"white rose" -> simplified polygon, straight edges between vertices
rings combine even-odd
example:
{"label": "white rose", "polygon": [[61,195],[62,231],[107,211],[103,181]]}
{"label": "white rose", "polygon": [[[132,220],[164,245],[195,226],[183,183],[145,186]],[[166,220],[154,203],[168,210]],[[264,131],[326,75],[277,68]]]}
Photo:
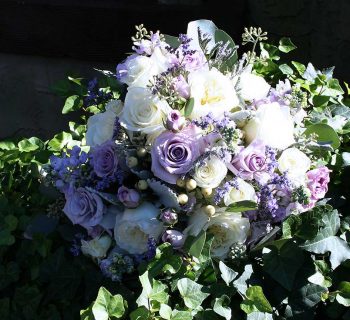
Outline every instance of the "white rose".
{"label": "white rose", "polygon": [[307,155],[296,148],[290,148],[283,151],[278,161],[278,169],[282,172],[287,172],[288,178],[297,185],[303,184],[305,177],[306,172],[310,169],[311,161],[307,156]]}
{"label": "white rose", "polygon": [[258,107],[258,109],[254,117],[244,126],[243,130],[246,136],[246,141],[250,143],[257,138],[261,140],[264,144],[273,148],[284,149],[295,142],[293,134],[294,132],[294,122],[292,116],[291,118],[289,107],[285,106],[281,106],[276,102],[268,104],[264,104]]}
{"label": "white rose", "polygon": [[97,237],[89,241],[81,240],[81,250],[84,255],[86,255],[90,256],[94,258],[101,258],[105,257],[107,252],[110,247],[112,242],[111,238],[107,235],[103,235],[105,236]]}
{"label": "white rose", "polygon": [[122,63],[118,65],[117,70],[117,74],[120,81],[126,84],[130,87],[147,87],[153,79],[153,77],[167,70],[169,65],[167,57],[163,53],[160,47],[155,48],[153,54],[149,57],[141,55],[134,55],[130,56]]}
{"label": "white rose", "polygon": [[223,116],[225,112],[229,112],[233,108],[239,105],[239,101],[232,83],[230,79],[214,68],[209,71],[204,71],[202,70],[191,73],[188,78],[188,82],[190,86],[191,97],[194,98],[194,105],[193,110],[190,116],[191,119],[197,119],[208,114],[208,113],[212,112],[214,116],[218,117]]}
{"label": "white rose", "polygon": [[120,122],[127,130],[134,131],[138,131],[146,134],[150,134],[154,132],[159,131],[164,127],[163,122],[166,118],[169,112],[172,110],[166,101],[159,100],[159,98],[152,95],[148,89],[136,87],[129,88],[125,98],[125,102],[122,114],[120,116]]}
{"label": "white rose", "polygon": [[102,144],[107,141],[113,138],[113,133],[114,133],[116,117],[119,116],[123,108],[123,103],[119,100],[111,100],[106,106],[105,112],[100,113],[93,115],[89,118],[87,123],[86,142],[87,146],[94,146]]}
{"label": "white rose", "polygon": [[209,219],[201,207],[190,218],[188,227],[184,231],[186,235],[190,235],[197,236],[201,230],[206,230],[208,234],[213,234],[214,236],[213,242],[211,248],[212,256],[222,259],[226,258],[232,246],[237,243],[241,244],[245,242],[250,228],[249,220],[247,218],[243,218],[240,213],[233,213],[225,212],[225,208],[216,208],[216,214]]}
{"label": "white rose", "polygon": [[263,77],[253,74],[249,72],[243,72],[237,79],[233,79],[234,83],[238,81],[238,93],[244,101],[248,101],[259,100],[266,98],[268,94],[271,86],[267,83]]}
{"label": "white rose", "polygon": [[147,251],[148,239],[151,237],[157,240],[163,231],[163,225],[157,218],[160,212],[159,209],[150,203],[144,203],[134,209],[126,209],[122,215],[117,216],[114,232],[114,235],[117,245],[121,248],[132,254],[141,254]]}
{"label": "white rose", "polygon": [[227,172],[227,168],[225,163],[215,155],[211,155],[206,159],[202,161],[196,165],[194,175],[193,173],[193,178],[196,182],[198,187],[207,188],[216,188],[226,176]]}
{"label": "white rose", "polygon": [[224,197],[224,202],[226,206],[228,206],[233,203],[242,201],[247,200],[255,201],[256,199],[256,195],[253,186],[246,182],[242,179],[237,177],[237,181],[238,189],[234,188],[236,187],[231,187]]}

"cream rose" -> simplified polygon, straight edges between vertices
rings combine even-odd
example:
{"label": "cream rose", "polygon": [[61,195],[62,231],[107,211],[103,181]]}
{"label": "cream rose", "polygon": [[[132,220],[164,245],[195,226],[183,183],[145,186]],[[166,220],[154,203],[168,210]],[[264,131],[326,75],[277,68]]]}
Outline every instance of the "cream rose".
{"label": "cream rose", "polygon": [[225,163],[215,155],[211,155],[206,159],[197,164],[194,171],[193,178],[196,182],[198,187],[207,188],[216,188],[226,176],[227,172],[227,168]]}
{"label": "cream rose", "polygon": [[87,146],[96,146],[102,144],[107,141],[113,138],[113,133],[114,133],[116,117],[119,116],[122,111],[123,107],[123,103],[119,100],[112,100],[106,105],[105,112],[99,113],[94,115],[89,118],[87,123],[86,142]]}
{"label": "cream rose", "polygon": [[190,87],[191,97],[194,98],[194,107],[190,117],[192,119],[197,119],[211,112],[214,116],[219,117],[224,115],[224,113],[229,111],[234,107],[238,106],[239,102],[238,98],[231,80],[213,67],[210,71],[196,71],[190,74],[188,78],[188,82]]}
{"label": "cream rose", "polygon": [[149,90],[144,88],[135,87],[133,88],[129,88],[125,98],[125,102],[122,114],[120,116],[120,124],[128,130],[141,132],[146,134],[150,134],[158,131],[161,132],[161,129],[164,128],[163,122],[166,118],[169,112],[172,110],[166,101],[159,100],[159,98],[151,94]]}
{"label": "cream rose", "polygon": [[237,243],[241,244],[246,241],[250,227],[249,221],[247,218],[243,218],[240,213],[233,213],[225,212],[225,208],[216,208],[216,214],[210,218],[205,214],[204,210],[200,207],[190,218],[188,227],[184,230],[186,235],[190,235],[197,236],[201,230],[206,230],[207,234],[212,234],[214,238],[211,248],[212,255],[220,259],[226,259],[231,247]]}
{"label": "cream rose", "polygon": [[141,87],[146,88],[150,83],[154,76],[162,72],[166,71],[169,65],[167,56],[163,54],[162,48],[156,47],[150,57],[140,55],[133,55],[129,56],[126,60],[117,66],[117,77],[121,82],[126,84],[130,87]]}
{"label": "cream rose", "polygon": [[225,195],[224,198],[224,202],[226,206],[228,206],[233,203],[241,201],[248,200],[255,201],[256,199],[256,194],[254,189],[252,185],[246,182],[242,179],[241,178],[237,178],[237,184],[238,188],[232,187],[229,190]]}
{"label": "cream rose", "polygon": [[265,145],[282,150],[286,148],[295,142],[293,134],[294,132],[294,122],[292,116],[291,118],[289,107],[285,106],[281,106],[276,102],[260,105],[255,115],[244,127],[243,130],[245,133],[246,141],[250,143],[257,138],[262,141]]}
{"label": "cream rose", "polygon": [[134,209],[125,209],[123,214],[117,216],[114,231],[114,235],[117,245],[121,248],[132,254],[141,254],[147,251],[147,247],[148,239],[151,237],[157,240],[160,236],[163,230],[163,225],[157,218],[160,212],[159,209],[150,203],[145,203]]}
{"label": "cream rose", "polygon": [[111,238],[107,235],[103,235],[105,236],[97,237],[89,241],[81,240],[81,250],[84,255],[90,256],[94,258],[103,258],[105,257],[107,252],[110,247],[112,242]]}
{"label": "cream rose", "polygon": [[304,184],[306,172],[310,169],[311,161],[306,154],[296,148],[290,148],[285,150],[284,150],[278,160],[278,167],[281,172],[287,172],[288,176],[292,182],[297,185]]}
{"label": "cream rose", "polygon": [[237,87],[238,94],[243,100],[247,101],[258,100],[266,98],[268,94],[271,86],[267,83],[263,77],[253,74],[249,72],[244,72],[240,75],[233,79],[233,83],[237,82],[238,88]]}

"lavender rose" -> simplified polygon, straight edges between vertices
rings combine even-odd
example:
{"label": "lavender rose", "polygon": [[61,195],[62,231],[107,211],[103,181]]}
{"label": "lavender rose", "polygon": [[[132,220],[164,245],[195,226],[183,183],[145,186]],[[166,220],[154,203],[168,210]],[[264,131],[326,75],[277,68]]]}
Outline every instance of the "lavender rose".
{"label": "lavender rose", "polygon": [[328,184],[330,180],[329,174],[330,170],[327,167],[324,166],[311,170],[307,172],[307,176],[308,180],[307,185],[311,192],[311,201],[314,202],[320,199],[324,198],[324,197],[328,190]]}
{"label": "lavender rose", "polygon": [[155,141],[151,151],[152,161],[152,165],[151,169],[155,176],[171,184],[175,184],[180,175],[188,172],[191,168],[194,162],[200,155],[203,150],[205,143],[201,137],[200,131],[195,125],[190,125],[178,133],[167,131],[158,136]]}
{"label": "lavender rose", "polygon": [[189,85],[186,81],[184,77],[181,75],[180,75],[173,80],[173,85],[174,89],[182,98],[187,99],[190,97],[190,89]]}
{"label": "lavender rose", "polygon": [[180,131],[183,127],[184,126],[186,121],[184,117],[182,116],[178,110],[173,110],[171,111],[170,111],[167,117],[166,124],[167,128],[172,131]]}
{"label": "lavender rose", "polygon": [[140,196],[138,192],[134,189],[129,189],[123,186],[118,189],[118,197],[125,207],[130,208],[136,208],[139,204]]}
{"label": "lavender rose", "polygon": [[98,177],[105,178],[103,177],[113,176],[117,170],[118,162],[115,145],[113,141],[108,141],[103,144],[99,146],[94,147],[92,151],[92,163],[94,171]]}
{"label": "lavender rose", "polygon": [[228,167],[232,172],[245,180],[251,180],[255,178],[260,178],[259,176],[262,172],[267,171],[267,161],[265,145],[259,140],[255,140],[247,147],[240,151],[240,153],[234,157]]}
{"label": "lavender rose", "polygon": [[90,192],[84,188],[80,187],[75,190],[71,191],[72,190],[65,192],[66,202],[63,211],[72,222],[74,224],[78,224],[88,229],[98,225],[102,220],[105,209],[104,205],[101,198],[97,194]]}

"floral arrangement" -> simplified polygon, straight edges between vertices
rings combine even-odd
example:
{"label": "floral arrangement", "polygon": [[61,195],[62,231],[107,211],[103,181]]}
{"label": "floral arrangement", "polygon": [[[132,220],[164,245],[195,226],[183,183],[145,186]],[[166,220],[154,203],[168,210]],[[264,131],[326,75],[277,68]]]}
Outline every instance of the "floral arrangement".
{"label": "floral arrangement", "polygon": [[[350,250],[346,243],[346,237],[338,238],[339,216],[327,202],[325,198],[336,163],[347,159],[347,154],[339,151],[348,129],[348,110],[343,101],[344,91],[332,75],[333,69],[318,71],[310,64],[306,66],[296,62],[278,65],[278,52],[287,53],[296,48],[289,39],[283,37],[278,47],[265,43],[267,34],[256,28],[245,29],[242,45],[252,45],[252,50],[239,55],[238,48],[230,37],[207,19],[189,23],[187,33],[174,37],[148,31],[141,25],[133,39],[133,53],[117,66],[115,73],[102,71],[107,85],[100,87],[97,80],[90,81],[84,93],[71,96],[65,102],[64,113],[81,108],[90,114],[85,125],[70,124],[72,134],[64,133],[50,141],[54,154],[42,171],[47,185],[53,184],[64,196],[63,214],[79,229],[72,243],[71,252],[75,255],[83,254],[92,258],[104,276],[114,282],[123,283],[137,270],[144,270],[140,278],[143,290],[137,302],[138,307],[132,314],[131,319],[207,319],[211,313],[230,320],[232,311],[228,301],[236,291],[244,298],[239,308],[251,319],[272,319],[272,315],[298,314],[298,307],[281,301],[279,307],[272,307],[264,294],[260,283],[249,283],[249,277],[254,273],[248,257],[263,248],[262,258],[268,267],[266,273],[287,292],[292,290],[295,277],[307,252],[313,254],[317,278],[309,280],[308,287],[317,297],[310,310],[320,301],[330,299],[318,255],[326,255],[333,270],[350,257]],[[83,312],[82,318],[89,319],[88,312],[99,320],[99,310],[118,318],[125,314],[125,303],[120,295],[114,297],[104,288],[99,294],[110,297],[118,307],[112,311],[98,299],[90,309]],[[231,292],[221,291],[212,307],[206,306],[204,300],[213,292],[203,290],[203,286],[217,282],[210,274],[219,272]],[[168,288],[179,291],[185,305],[168,305]],[[161,273],[176,282],[168,286],[155,278]],[[80,87],[82,79],[69,79]],[[314,231],[307,235],[307,227],[312,225]]]}

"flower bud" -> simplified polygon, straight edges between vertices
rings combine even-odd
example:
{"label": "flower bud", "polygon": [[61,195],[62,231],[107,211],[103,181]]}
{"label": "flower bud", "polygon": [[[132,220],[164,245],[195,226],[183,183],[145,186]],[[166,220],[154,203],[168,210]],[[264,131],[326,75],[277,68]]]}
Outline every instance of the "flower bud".
{"label": "flower bud", "polygon": [[210,205],[208,205],[204,207],[204,212],[210,217],[214,215],[216,211],[214,206]]}
{"label": "flower bud", "polygon": [[161,212],[160,218],[164,224],[171,225],[176,223],[178,219],[178,215],[175,212],[168,210]]}
{"label": "flower bud", "polygon": [[122,202],[124,206],[130,208],[134,208],[138,206],[139,205],[140,197],[139,193],[134,189],[129,189],[123,186],[121,186],[118,190],[118,199]]}
{"label": "flower bud", "polygon": [[146,180],[139,180],[137,184],[137,188],[142,191],[147,189],[148,188],[148,184]]}
{"label": "flower bud", "polygon": [[185,99],[188,99],[190,96],[190,87],[188,83],[186,82],[185,78],[181,75],[173,79],[173,87],[175,91],[179,94],[179,96]]}
{"label": "flower bud", "polygon": [[162,241],[164,242],[168,242],[172,245],[174,249],[178,249],[182,247],[185,241],[185,237],[184,236],[181,232],[174,230],[166,230],[162,236]]}
{"label": "flower bud", "polygon": [[168,115],[167,117],[166,124],[167,129],[173,131],[180,131],[183,127],[184,126],[186,121],[184,117],[182,116],[178,110],[172,110]]}
{"label": "flower bud", "polygon": [[187,195],[185,194],[180,194],[178,197],[178,201],[180,205],[185,205],[188,201],[189,200]]}
{"label": "flower bud", "polygon": [[177,179],[176,183],[178,187],[182,187],[181,188],[185,187],[186,183],[184,179],[178,178],[180,179]]}
{"label": "flower bud", "polygon": [[136,157],[130,156],[132,157],[128,157],[127,160],[127,166],[130,168],[132,168],[138,165],[138,159]]}
{"label": "flower bud", "polygon": [[201,191],[202,195],[206,198],[208,198],[212,195],[213,189],[211,188],[202,188]]}
{"label": "flower bud", "polygon": [[142,158],[146,156],[147,154],[147,150],[145,148],[141,147],[137,150],[137,156],[140,158]]}
{"label": "flower bud", "polygon": [[189,192],[190,191],[194,190],[197,186],[197,184],[195,180],[194,179],[190,179],[186,181],[186,188]]}

